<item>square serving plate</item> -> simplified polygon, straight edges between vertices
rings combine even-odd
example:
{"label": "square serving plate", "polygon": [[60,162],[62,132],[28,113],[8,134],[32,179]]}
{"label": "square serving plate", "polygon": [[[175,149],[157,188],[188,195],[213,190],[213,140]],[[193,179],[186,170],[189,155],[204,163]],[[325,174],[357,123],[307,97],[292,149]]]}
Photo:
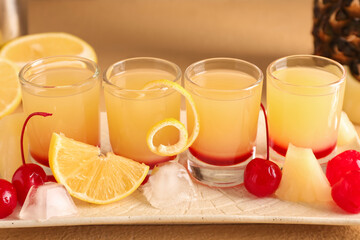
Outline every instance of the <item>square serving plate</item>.
{"label": "square serving plate", "polygon": [[[12,215],[7,218],[0,221],[0,228],[12,228],[58,226],[81,225],[120,224],[122,225],[137,224],[234,224],[250,223],[303,224],[334,225],[351,225],[360,224],[360,214],[352,215],[344,212],[334,204],[324,207],[319,207],[308,205],[282,201],[272,197],[264,198],[257,198],[248,193],[243,186],[231,188],[210,188],[199,184],[195,184],[198,194],[197,199],[191,202],[188,208],[184,208],[160,209],[156,209],[149,204],[139,189],[128,197],[115,203],[104,205],[99,205],[89,204],[76,199],[74,201],[78,208],[79,214],[76,216],[57,218],[53,218],[46,221],[22,220],[18,220],[19,206]],[[265,137],[264,118],[260,113],[259,121],[257,143],[257,155],[264,155],[265,151]],[[101,135],[102,147],[106,151],[110,150],[108,135],[106,114],[102,112],[101,117],[102,126]],[[355,149],[360,151],[359,137],[354,142],[346,146],[336,147],[338,153],[348,149]]]}

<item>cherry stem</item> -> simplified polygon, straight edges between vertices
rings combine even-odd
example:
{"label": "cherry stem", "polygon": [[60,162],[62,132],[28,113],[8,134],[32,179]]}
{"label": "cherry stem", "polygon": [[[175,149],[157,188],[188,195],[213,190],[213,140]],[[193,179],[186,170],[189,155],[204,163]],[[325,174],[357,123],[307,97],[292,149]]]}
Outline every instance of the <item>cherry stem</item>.
{"label": "cherry stem", "polygon": [[269,134],[268,125],[267,116],[264,105],[261,102],[261,108],[262,108],[265,120],[266,130],[266,141],[267,147],[266,145],[267,150],[266,148],[267,152],[266,159],[269,160]]}
{"label": "cherry stem", "polygon": [[33,116],[41,116],[45,117],[54,115],[52,113],[40,112],[33,112],[27,117],[23,125],[21,133],[20,146],[21,144],[21,153],[22,161],[24,165],[26,164],[25,160],[24,151],[23,142],[25,130],[28,122]]}

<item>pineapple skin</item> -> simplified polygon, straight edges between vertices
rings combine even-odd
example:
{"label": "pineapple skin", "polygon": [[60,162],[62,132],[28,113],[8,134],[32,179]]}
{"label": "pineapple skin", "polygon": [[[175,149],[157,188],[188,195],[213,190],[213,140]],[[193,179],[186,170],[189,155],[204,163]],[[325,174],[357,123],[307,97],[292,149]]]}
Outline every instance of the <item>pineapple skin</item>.
{"label": "pineapple skin", "polygon": [[[331,58],[343,64],[350,65],[358,64],[360,57],[360,0],[314,0],[313,19],[313,27],[312,34],[314,38],[314,54]],[[356,67],[354,66],[352,70],[355,70]],[[359,75],[357,70],[357,75]]]}
{"label": "pineapple skin", "polygon": [[314,41],[314,54],[334,59],[344,65],[348,65],[347,72],[343,110],[348,114],[351,121],[357,124],[360,124],[360,103],[359,99],[360,93],[360,0],[314,0],[313,17],[313,26],[312,33]]}

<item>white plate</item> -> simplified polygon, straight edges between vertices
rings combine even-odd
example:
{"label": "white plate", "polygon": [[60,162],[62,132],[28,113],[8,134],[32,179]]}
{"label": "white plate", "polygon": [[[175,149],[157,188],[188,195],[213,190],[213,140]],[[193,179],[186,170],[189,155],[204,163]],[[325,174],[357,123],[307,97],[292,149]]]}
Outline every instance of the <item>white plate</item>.
{"label": "white plate", "polygon": [[[74,199],[79,211],[79,215],[65,218],[55,218],[42,222],[17,219],[19,208],[9,217],[0,221],[0,228],[12,228],[77,225],[124,224],[209,224],[240,223],[258,223],[303,224],[346,225],[360,224],[360,214],[354,215],[347,214],[334,205],[323,207],[318,207],[281,201],[275,198],[257,198],[247,193],[243,186],[225,189],[219,189],[211,188],[196,184],[196,186],[200,193],[197,200],[192,202],[190,206],[187,210],[171,209],[156,209],[151,207],[139,190],[128,197],[118,202],[111,204],[102,206],[90,204]],[[257,147],[260,155],[265,152],[264,145],[264,118],[260,115]],[[106,115],[102,112],[102,147],[109,149]],[[350,148],[360,150],[360,146],[358,139],[354,144],[336,149],[339,152]]]}

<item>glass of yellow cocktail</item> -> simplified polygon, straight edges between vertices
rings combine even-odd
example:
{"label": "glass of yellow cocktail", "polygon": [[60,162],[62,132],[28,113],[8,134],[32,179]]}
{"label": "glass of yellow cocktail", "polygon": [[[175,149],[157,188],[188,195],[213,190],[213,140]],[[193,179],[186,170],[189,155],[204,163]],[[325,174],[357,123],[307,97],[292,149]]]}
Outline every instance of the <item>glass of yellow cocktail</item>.
{"label": "glass of yellow cocktail", "polygon": [[330,157],[336,146],[339,122],[343,102],[345,79],[345,71],[342,65],[333,60],[324,57],[309,55],[295,55],[279,59],[270,64],[267,69],[267,108],[269,127],[270,143],[272,159],[281,161],[285,155],[288,147],[290,143],[298,147],[311,148],[318,159],[324,159],[329,156]]}
{"label": "glass of yellow cocktail", "polygon": [[[108,119],[110,142],[114,153],[146,164],[152,167],[159,163],[168,161],[176,158],[176,156],[161,156],[151,152],[147,144],[146,139],[148,133],[151,128],[161,120],[168,118],[180,119],[180,113],[181,97],[179,93],[169,88],[160,88],[144,89],[147,83],[155,80],[166,79],[180,84],[182,75],[179,67],[175,64],[165,60],[154,58],[141,57],[128,59],[118,62],[109,67],[104,74],[104,93]],[[154,145],[164,144],[165,145],[171,145],[179,141],[179,134],[176,128],[170,126],[163,129],[156,134],[154,138]]]}
{"label": "glass of yellow cocktail", "polygon": [[22,68],[19,75],[22,91],[23,106],[25,114],[30,114],[34,112],[46,112],[54,114],[49,118],[35,117],[29,122],[28,131],[31,158],[48,167],[48,151],[51,137],[53,132],[63,133],[68,137],[93,145],[99,145],[99,99],[101,82],[99,76],[99,69],[96,63],[90,60],[81,57],[71,56],[55,56],[39,59],[29,63]]}
{"label": "glass of yellow cocktail", "polygon": [[[188,169],[194,178],[203,183],[210,186],[223,187],[228,187],[240,184],[243,180],[243,172],[246,165],[255,155],[255,145],[259,112],[260,108],[263,79],[263,75],[260,69],[251,63],[237,59],[227,58],[214,58],[197,62],[189,66],[184,74],[185,80],[185,87],[191,94],[196,105],[200,122],[200,132],[198,137],[189,149],[187,164]],[[190,132],[193,127],[193,116],[192,111],[187,111],[188,117],[188,128]]]}

